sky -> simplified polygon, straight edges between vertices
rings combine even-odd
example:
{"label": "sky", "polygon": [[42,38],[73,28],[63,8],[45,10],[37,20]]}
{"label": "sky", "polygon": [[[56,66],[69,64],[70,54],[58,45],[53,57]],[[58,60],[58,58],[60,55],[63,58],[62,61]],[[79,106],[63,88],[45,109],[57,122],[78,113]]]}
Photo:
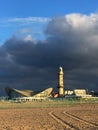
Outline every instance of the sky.
{"label": "sky", "polygon": [[60,0],[17,0],[11,1],[13,0],[0,0],[0,94],[2,95],[4,91],[5,87],[9,86],[14,88],[21,89],[31,89],[36,91],[44,89],[48,87],[53,87],[55,92],[58,84],[58,76],[59,66],[62,66],[64,70],[64,76],[65,90],[69,89],[72,90],[78,88],[84,88],[90,91],[95,90],[93,91],[98,91],[98,56],[97,58],[98,52],[98,1],[96,0]]}

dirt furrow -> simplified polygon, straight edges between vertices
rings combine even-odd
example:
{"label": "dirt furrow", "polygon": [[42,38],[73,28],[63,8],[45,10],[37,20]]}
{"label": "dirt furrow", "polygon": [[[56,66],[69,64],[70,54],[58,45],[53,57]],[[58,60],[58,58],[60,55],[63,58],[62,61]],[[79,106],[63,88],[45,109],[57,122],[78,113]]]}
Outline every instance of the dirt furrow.
{"label": "dirt furrow", "polygon": [[64,123],[62,124],[68,125],[71,129],[80,130],[86,129],[87,130],[98,130],[98,127],[94,125],[90,125],[89,123],[85,123],[85,122],[78,119],[72,116],[68,116],[70,115],[62,112],[64,111],[55,111],[51,114],[54,116],[56,117],[54,118],[56,118],[60,121]]}
{"label": "dirt furrow", "polygon": [[61,118],[63,116],[59,116],[55,114],[53,113],[55,112],[50,112],[49,115],[55,120],[59,123],[61,123],[64,127],[65,125],[65,128],[72,130],[77,130],[75,129],[80,130],[76,127],[75,127]]}
{"label": "dirt furrow", "polygon": [[91,122],[81,118],[68,112],[63,112],[64,114],[74,119],[84,123],[84,124],[88,124],[88,125],[93,127],[97,129],[98,129],[98,124],[94,123],[96,122]]}

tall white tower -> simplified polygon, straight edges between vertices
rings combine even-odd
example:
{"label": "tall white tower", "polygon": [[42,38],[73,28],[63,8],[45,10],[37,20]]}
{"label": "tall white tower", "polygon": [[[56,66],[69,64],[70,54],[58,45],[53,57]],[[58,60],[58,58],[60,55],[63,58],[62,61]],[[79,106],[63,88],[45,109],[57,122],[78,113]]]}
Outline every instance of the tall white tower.
{"label": "tall white tower", "polygon": [[60,65],[59,69],[58,78],[58,91],[59,97],[63,97],[65,95],[64,88],[64,76],[63,69]]}

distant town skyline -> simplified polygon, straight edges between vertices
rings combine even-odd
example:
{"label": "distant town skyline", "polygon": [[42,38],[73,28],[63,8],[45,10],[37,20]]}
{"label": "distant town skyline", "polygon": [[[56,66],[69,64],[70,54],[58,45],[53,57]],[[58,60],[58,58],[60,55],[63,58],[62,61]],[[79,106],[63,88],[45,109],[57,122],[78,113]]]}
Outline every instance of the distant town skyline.
{"label": "distant town skyline", "polygon": [[70,0],[64,1],[66,0],[59,1],[55,0],[51,1],[45,0],[26,0],[22,1],[18,0],[0,0],[0,93],[1,95],[6,86],[10,86],[14,88],[21,89],[28,89],[35,90],[42,89],[50,87],[56,88],[58,79],[57,75],[59,66],[62,66],[64,71],[64,81],[65,89],[70,89],[83,88],[91,90],[95,90],[98,91],[98,46],[98,1],[87,0],[80,1],[82,0],[73,0],[75,1]]}

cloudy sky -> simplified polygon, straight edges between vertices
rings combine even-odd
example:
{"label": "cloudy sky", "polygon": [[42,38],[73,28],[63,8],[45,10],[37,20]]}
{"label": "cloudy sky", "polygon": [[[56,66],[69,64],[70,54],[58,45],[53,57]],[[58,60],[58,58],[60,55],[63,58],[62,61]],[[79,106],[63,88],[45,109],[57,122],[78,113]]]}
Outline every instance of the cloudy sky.
{"label": "cloudy sky", "polygon": [[65,89],[69,89],[82,88],[88,89],[89,91],[94,90],[98,91],[98,1],[88,0],[60,0],[51,0],[53,1],[47,0],[13,0],[15,1],[9,0],[0,0],[0,95],[4,94],[4,90],[6,86],[8,86],[19,89],[25,89],[40,90],[49,87],[53,87],[55,91],[58,84],[58,74],[59,66],[62,66],[64,70],[64,75]]}

